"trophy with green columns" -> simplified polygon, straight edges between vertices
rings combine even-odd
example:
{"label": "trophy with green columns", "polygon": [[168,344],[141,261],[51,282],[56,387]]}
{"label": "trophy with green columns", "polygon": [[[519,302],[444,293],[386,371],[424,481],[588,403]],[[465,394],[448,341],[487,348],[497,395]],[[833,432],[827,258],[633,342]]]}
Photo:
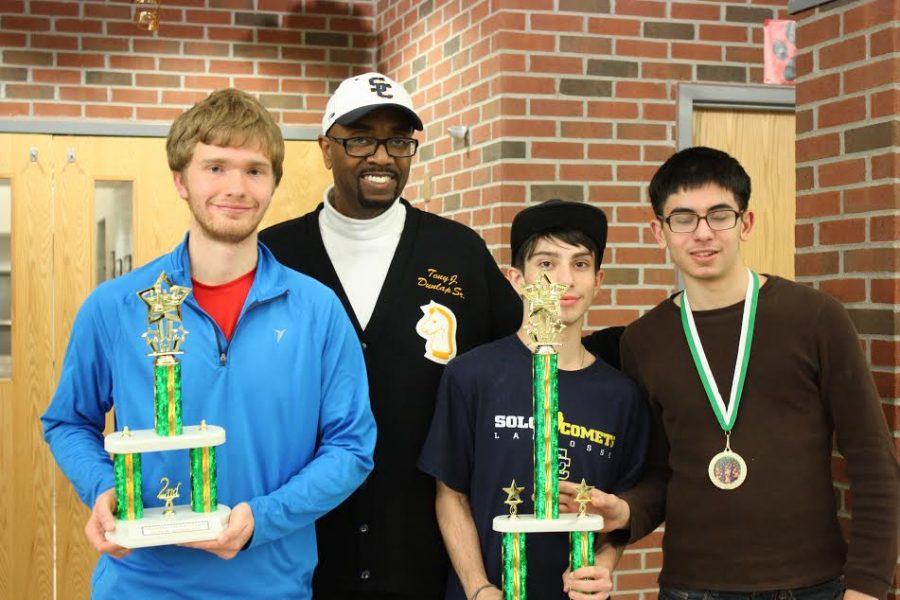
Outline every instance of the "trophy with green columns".
{"label": "trophy with green columns", "polygon": [[[137,293],[148,309],[147,328],[142,337],[152,351],[147,355],[153,357],[154,429],[130,430],[126,425],[123,430],[105,436],[105,449],[114,455],[115,486],[117,503],[115,531],[105,533],[108,540],[123,547],[136,548],[216,539],[226,525],[231,508],[217,503],[216,446],[225,443],[225,429],[202,421],[199,425],[184,426],[182,420],[181,362],[175,357],[183,353],[181,347],[188,333],[182,325],[181,305],[190,292],[190,288],[174,285],[163,271],[152,287]],[[162,507],[144,509],[142,497],[142,453],[180,450],[189,449],[190,475],[190,505],[174,505],[181,494],[182,482],[171,482],[168,476],[160,479],[157,497],[165,503]]]}
{"label": "trophy with green columns", "polygon": [[510,514],[494,517],[492,528],[502,534],[503,591],[505,600],[527,600],[527,562],[525,538],[527,533],[549,533],[570,532],[570,566],[572,570],[594,564],[594,532],[602,529],[604,520],[600,516],[587,514],[586,509],[591,488],[583,480],[575,500],[581,508],[577,514],[559,514],[558,419],[558,354],[556,349],[558,336],[564,327],[560,319],[559,301],[567,289],[566,285],[552,282],[543,270],[535,282],[525,287],[524,295],[528,305],[527,332],[530,338],[533,360],[534,474],[534,514],[518,515],[517,506],[522,502],[518,495],[524,489],[513,484],[508,488],[502,488],[508,495],[506,503],[510,506]]}

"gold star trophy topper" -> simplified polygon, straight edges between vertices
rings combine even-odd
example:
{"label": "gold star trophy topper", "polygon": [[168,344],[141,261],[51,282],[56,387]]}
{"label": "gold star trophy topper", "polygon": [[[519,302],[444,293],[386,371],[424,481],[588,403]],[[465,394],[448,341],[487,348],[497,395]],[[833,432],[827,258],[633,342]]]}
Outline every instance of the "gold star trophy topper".
{"label": "gold star trophy topper", "polygon": [[557,344],[557,337],[564,327],[561,322],[559,300],[568,288],[565,284],[551,282],[546,270],[542,270],[534,282],[524,288],[524,294],[529,306],[527,322],[527,333],[535,346],[551,346]]}
{"label": "gold star trophy topper", "polygon": [[513,478],[511,485],[501,489],[507,493],[507,499],[503,502],[510,507],[510,511],[509,518],[517,518],[517,506],[523,502],[520,497],[521,492],[526,488],[518,486]]}
{"label": "gold star trophy topper", "polygon": [[190,288],[175,285],[163,270],[152,287],[138,292],[140,299],[147,305],[148,315],[147,320],[149,327],[142,336],[152,351],[149,356],[160,356],[178,354],[183,353],[178,349],[188,333],[181,324],[182,320],[181,305],[190,293]]}
{"label": "gold star trophy topper", "polygon": [[594,486],[587,485],[585,480],[582,479],[577,491],[574,501],[579,505],[578,516],[580,518],[585,518],[587,515],[587,504],[590,503],[591,497],[591,492],[594,488]]}

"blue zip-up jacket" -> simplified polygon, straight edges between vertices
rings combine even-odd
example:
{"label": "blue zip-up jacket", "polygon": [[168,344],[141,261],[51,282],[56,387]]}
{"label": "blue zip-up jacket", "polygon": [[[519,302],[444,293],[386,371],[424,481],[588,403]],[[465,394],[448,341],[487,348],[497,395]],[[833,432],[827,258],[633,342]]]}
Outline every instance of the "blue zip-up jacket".
{"label": "blue zip-up jacket", "polygon": [[[345,499],[370,473],[376,432],[369,401],[365,368],[359,342],[341,304],[331,290],[311,278],[284,268],[261,243],[256,274],[230,343],[191,293],[182,306],[183,325],[189,333],[182,346],[183,423],[191,426],[203,420],[226,428],[226,443],[218,448],[218,502],[231,506],[248,501],[256,523],[250,546],[228,562],[202,550],[171,546],[135,550],[121,561],[102,555],[92,578],[92,598],[121,598],[123,592],[140,597],[181,598],[311,598],[311,578],[317,559],[314,521]],[[85,504],[91,508],[99,494],[114,486],[113,466],[102,445],[105,414],[114,407],[117,429],[153,429],[152,357],[141,335],[147,328],[147,308],[136,292],[151,287],[162,270],[178,285],[191,287],[187,237],[174,251],[127,275],[102,284],[86,299],[75,319],[56,394],[43,418],[44,435],[57,461]],[[159,506],[158,483],[164,475],[190,489],[188,451],[143,454],[143,499],[145,507]],[[188,493],[175,503],[189,503]]]}

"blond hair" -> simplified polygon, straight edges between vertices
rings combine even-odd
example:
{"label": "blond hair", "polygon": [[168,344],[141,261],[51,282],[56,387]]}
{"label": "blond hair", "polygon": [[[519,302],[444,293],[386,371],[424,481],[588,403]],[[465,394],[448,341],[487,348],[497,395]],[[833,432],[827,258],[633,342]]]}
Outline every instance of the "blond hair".
{"label": "blond hair", "polygon": [[271,162],[277,186],[283,174],[284,142],[280,129],[270,114],[256,98],[240,90],[229,88],[214,92],[178,117],[172,124],[166,143],[168,163],[172,171],[182,172],[190,162],[196,143],[213,145],[237,147],[255,143]]}

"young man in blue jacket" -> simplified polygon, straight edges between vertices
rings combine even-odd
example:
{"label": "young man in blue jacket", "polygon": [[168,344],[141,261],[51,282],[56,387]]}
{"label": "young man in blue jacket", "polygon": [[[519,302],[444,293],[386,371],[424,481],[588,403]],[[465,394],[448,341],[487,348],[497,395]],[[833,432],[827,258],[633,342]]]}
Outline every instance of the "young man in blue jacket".
{"label": "young man in blue jacket", "polygon": [[[282,174],[284,144],[276,123],[257,100],[238,90],[219,90],[177,118],[167,139],[167,154],[177,193],[189,206],[192,217],[188,234],[177,248],[136,271],[99,286],[82,305],[73,327],[58,387],[43,420],[45,438],[60,466],[92,513],[85,527],[86,537],[102,555],[92,579],[92,598],[118,598],[127,592],[141,597],[240,598],[311,598],[311,579],[317,558],[314,521],[345,499],[370,473],[375,437],[363,360],[353,328],[334,293],[314,280],[281,266],[257,240],[257,229]],[[184,327],[188,332],[181,357],[184,424],[199,424],[202,419],[225,428],[228,441],[218,448],[218,502],[232,508],[226,528],[216,540],[130,551],[106,540],[104,533],[116,528],[113,466],[102,445],[105,414],[115,407],[117,429],[153,429],[152,363],[141,335],[147,324],[147,306],[136,292],[152,287],[163,270],[175,285],[192,288],[180,308]],[[163,475],[175,481],[189,482],[188,465],[184,452],[143,453],[144,506],[160,505],[154,485]]]}

